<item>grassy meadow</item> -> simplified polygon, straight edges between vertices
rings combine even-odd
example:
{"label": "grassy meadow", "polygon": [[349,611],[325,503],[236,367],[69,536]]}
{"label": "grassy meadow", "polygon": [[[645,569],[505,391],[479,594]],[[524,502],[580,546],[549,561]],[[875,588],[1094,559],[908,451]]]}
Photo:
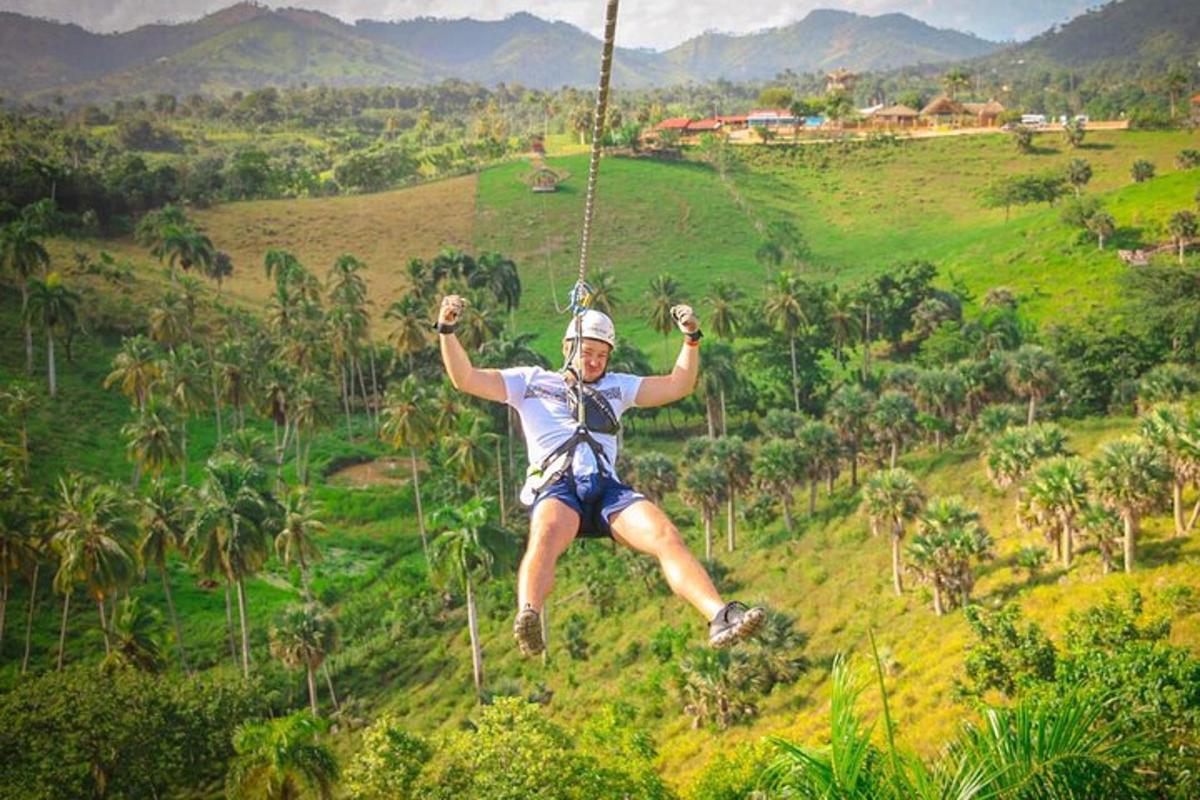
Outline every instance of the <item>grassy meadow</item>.
{"label": "grassy meadow", "polygon": [[[742,148],[727,181],[703,163],[608,158],[601,173],[591,265],[612,269],[618,284],[617,325],[657,362],[663,346],[643,315],[642,293],[655,274],[671,273],[698,307],[714,279],[736,279],[753,298],[760,295],[766,271],[754,260],[762,226],[775,219],[794,219],[812,251],[799,270],[808,279],[849,284],[912,258],[933,261],[944,285],[957,280],[978,297],[994,285],[1013,288],[1028,313],[1041,324],[1112,307],[1124,269],[1116,247],[1159,241],[1171,212],[1194,206],[1200,171],[1178,171],[1174,154],[1200,143],[1200,134],[1185,132],[1093,132],[1076,152],[1044,133],[1034,154],[1018,155],[1007,135],[964,136],[873,145]],[[969,711],[952,694],[970,635],[961,613],[935,618],[924,590],[892,594],[888,541],[871,538],[845,475],[790,538],[778,522],[760,532],[742,531],[739,551],[720,555],[737,597],[786,610],[810,638],[806,653],[813,666],[800,680],[763,698],[757,719],[727,731],[695,730],[680,710],[668,667],[647,652],[651,637],[666,625],[701,641],[701,621],[678,600],[623,586],[620,610],[602,617],[583,595],[584,576],[596,560],[612,559],[605,544],[576,545],[565,558],[549,608],[551,655],[547,664],[521,659],[511,641],[512,580],[485,586],[480,602],[486,684],[494,691],[527,694],[542,686],[554,693],[548,712],[558,721],[577,724],[607,700],[629,701],[660,749],[661,772],[679,788],[732,743],[780,735],[820,743],[828,726],[828,667],[837,652],[865,653],[868,629],[879,638],[901,741],[933,753]],[[379,313],[404,291],[407,259],[432,257],[443,246],[499,251],[518,261],[525,295],[514,324],[550,356],[567,317],[557,311],[575,277],[587,155],[571,151],[549,160],[571,176],[555,195],[534,195],[522,180],[529,163],[512,161],[479,174],[394,192],[339,198],[234,203],[194,212],[195,219],[236,264],[224,294],[253,309],[265,300],[270,287],[261,265],[267,247],[287,248],[319,276],[345,251],[365,260],[373,308]],[[1011,600],[1053,634],[1068,612],[1136,587],[1155,605],[1166,588],[1200,586],[1200,536],[1172,539],[1169,515],[1147,519],[1137,573],[1102,577],[1097,553],[1085,548],[1068,574],[1052,564],[1032,580],[1015,565],[1015,552],[1041,538],[1016,527],[1013,491],[1001,494],[985,479],[977,443],[960,442],[941,452],[923,448],[901,458],[930,496],[962,495],[996,539],[997,558],[980,568],[975,598],[989,608]],[[363,426],[350,444],[338,416],[313,447],[313,463],[327,529],[319,538],[327,559],[315,568],[314,591],[335,606],[375,607],[390,619],[405,615],[404,579],[422,568],[411,493],[404,469],[375,487],[329,477],[339,464],[385,455]],[[368,714],[396,711],[416,733],[458,729],[475,709],[465,611],[457,608],[425,636],[345,636],[332,667],[339,694],[359,699]],[[81,337],[72,363],[60,362],[61,397],[37,410],[31,427],[35,479],[44,484],[68,468],[128,482],[131,468],[118,430],[132,417],[125,399],[100,387],[118,343],[114,336]],[[1057,206],[984,209],[979,190],[998,177],[1059,169],[1074,156],[1088,159],[1095,173],[1087,192],[1099,195],[1118,222],[1118,236],[1102,253],[1062,222]],[[120,287],[80,274],[88,301],[131,326],[166,283],[160,266],[131,241],[59,240],[50,247],[56,269],[70,268],[75,250],[96,258],[101,249],[133,265],[133,278]],[[181,562],[171,564],[172,582],[193,659],[211,665],[225,656],[222,588],[205,589]],[[266,629],[279,610],[300,596],[297,574],[277,568],[248,583],[255,660],[266,663]],[[1075,451],[1086,457],[1103,441],[1135,430],[1134,419],[1115,417],[1063,422]],[[0,314],[0,384],[23,373],[14,293],[8,293]],[[67,659],[84,659],[102,649],[94,608],[82,602],[73,608]],[[35,667],[49,669],[58,632],[51,595],[45,593],[34,626]],[[685,436],[703,432],[638,424],[627,448],[677,453]],[[27,599],[17,592],[10,605],[0,682],[13,683]],[[210,416],[192,420],[188,471],[197,475],[216,437]],[[563,620],[574,613],[586,620],[587,659],[573,659],[562,649]],[[1200,615],[1177,615],[1172,640],[1200,649]],[[696,517],[672,497],[667,505],[694,547],[703,547]],[[1135,186],[1128,169],[1137,157],[1155,162],[1159,176]],[[136,592],[157,605],[162,591],[154,569]],[[876,693],[862,700],[871,719],[880,711]],[[354,751],[354,737],[337,739],[342,754]]]}

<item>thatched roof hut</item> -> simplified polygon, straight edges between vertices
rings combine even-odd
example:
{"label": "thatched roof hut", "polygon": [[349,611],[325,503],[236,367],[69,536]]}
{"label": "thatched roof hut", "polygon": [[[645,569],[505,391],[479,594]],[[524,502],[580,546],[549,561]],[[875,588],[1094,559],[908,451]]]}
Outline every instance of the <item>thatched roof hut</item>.
{"label": "thatched roof hut", "polygon": [[916,125],[920,112],[902,104],[897,104],[876,110],[871,116],[871,120],[875,125],[900,127],[911,127]]}
{"label": "thatched roof hut", "polygon": [[944,94],[942,94],[931,100],[920,112],[920,116],[925,117],[954,117],[963,115],[965,112],[963,104]]}
{"label": "thatched roof hut", "polygon": [[978,124],[983,127],[990,127],[996,125],[1001,114],[1005,112],[1005,107],[994,98],[985,103],[962,103],[964,110],[967,114],[975,116]]}

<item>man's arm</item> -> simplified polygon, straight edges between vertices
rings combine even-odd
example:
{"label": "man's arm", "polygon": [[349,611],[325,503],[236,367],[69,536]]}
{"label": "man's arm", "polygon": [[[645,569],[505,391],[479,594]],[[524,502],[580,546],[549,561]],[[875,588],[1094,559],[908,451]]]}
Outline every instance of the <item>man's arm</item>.
{"label": "man's arm", "polygon": [[443,362],[452,385],[459,390],[481,398],[498,402],[505,402],[507,394],[503,378],[498,370],[473,368],[466,351],[452,329],[457,323],[463,307],[463,300],[454,294],[443,298],[438,318],[439,343]]}
{"label": "man's arm", "polygon": [[[638,407],[654,407],[668,404],[688,396],[694,389],[698,378],[699,364],[699,340],[685,336],[684,342],[671,373],[666,375],[645,377],[641,382],[634,403]],[[671,311],[684,335],[699,336],[699,323],[689,306],[677,306]]]}

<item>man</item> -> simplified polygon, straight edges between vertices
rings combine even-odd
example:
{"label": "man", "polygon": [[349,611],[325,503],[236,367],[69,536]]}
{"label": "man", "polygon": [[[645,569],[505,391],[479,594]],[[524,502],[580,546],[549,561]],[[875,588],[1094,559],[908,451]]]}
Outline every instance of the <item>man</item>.
{"label": "man", "polygon": [[[532,507],[529,542],[517,575],[518,611],[513,634],[522,652],[530,656],[544,650],[539,616],[553,584],[555,563],[577,535],[613,538],[624,545],[657,558],[670,587],[709,620],[709,644],[720,649],[753,636],[765,623],[765,610],[722,601],[705,570],[689,550],[676,528],[658,507],[620,480],[614,468],[620,416],[628,407],[659,407],[687,396],[695,387],[699,366],[700,327],[691,307],[677,306],[671,311],[685,338],[673,370],[667,375],[647,377],[607,373],[607,366],[615,341],[615,329],[609,316],[592,309],[571,320],[564,335],[563,352],[569,363],[561,374],[537,368],[475,369],[454,331],[465,302],[454,294],[443,299],[437,324],[443,361],[452,384],[460,390],[488,400],[507,403],[519,413],[526,439],[531,469],[521,499]],[[579,425],[578,403],[582,394],[586,425]]]}

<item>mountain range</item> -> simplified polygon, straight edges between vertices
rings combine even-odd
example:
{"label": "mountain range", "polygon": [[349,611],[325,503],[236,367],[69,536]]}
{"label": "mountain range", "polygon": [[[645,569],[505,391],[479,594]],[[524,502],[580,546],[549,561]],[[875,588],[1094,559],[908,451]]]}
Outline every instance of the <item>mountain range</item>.
{"label": "mountain range", "polygon": [[[0,12],[0,92],[25,98],[57,93],[74,102],[147,92],[210,93],[272,85],[324,84],[338,86],[424,83],[452,77],[486,84],[517,83],[534,88],[589,87],[595,82],[601,44],[595,37],[568,23],[547,21],[524,12],[496,21],[420,18],[397,22],[361,20],[352,25],[320,12],[239,3],[193,22],[144,26],[125,32],[100,35],[70,24]],[[744,35],[704,34],[663,52],[619,47],[614,60],[613,85],[632,88],[725,78],[732,80],[769,79],[782,71],[806,72],[842,67],[856,71],[885,69],[921,63],[956,61],[995,52],[999,45],[956,31],[937,29],[902,14],[868,16],[819,9],[795,24]]]}

